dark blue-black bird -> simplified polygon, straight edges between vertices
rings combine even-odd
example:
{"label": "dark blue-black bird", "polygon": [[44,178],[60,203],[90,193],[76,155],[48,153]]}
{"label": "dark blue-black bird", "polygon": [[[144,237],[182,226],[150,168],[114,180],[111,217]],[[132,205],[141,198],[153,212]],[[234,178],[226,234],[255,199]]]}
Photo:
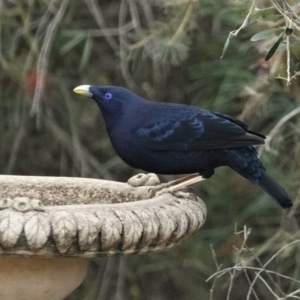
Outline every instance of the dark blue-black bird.
{"label": "dark blue-black bird", "polygon": [[99,86],[83,85],[75,88],[74,92],[88,96],[95,100],[103,115],[111,142],[118,155],[130,166],[159,174],[184,174],[199,173],[204,179],[213,176],[215,167],[228,166],[253,183],[258,185],[263,189],[284,208],[292,207],[292,201],[282,187],[267,175],[266,171],[258,157],[253,145],[263,144],[265,136],[248,130],[246,124],[230,116],[192,106],[170,103],[163,103],[147,101],[128,90],[120,87],[110,86]]}

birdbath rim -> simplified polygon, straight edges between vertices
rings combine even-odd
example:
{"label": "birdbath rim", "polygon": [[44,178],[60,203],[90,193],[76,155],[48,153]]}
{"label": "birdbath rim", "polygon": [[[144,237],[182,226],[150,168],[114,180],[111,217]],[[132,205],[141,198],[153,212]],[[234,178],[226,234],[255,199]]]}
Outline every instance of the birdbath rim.
{"label": "birdbath rim", "polygon": [[96,179],[82,178],[26,176],[0,175],[0,255],[55,257],[90,257],[123,254],[141,253],[166,250],[180,243],[196,231],[203,225],[206,215],[206,208],[202,200],[192,194],[186,193],[165,193],[151,198],[148,190],[160,184],[158,176],[151,174],[139,174],[129,179],[127,183]]}

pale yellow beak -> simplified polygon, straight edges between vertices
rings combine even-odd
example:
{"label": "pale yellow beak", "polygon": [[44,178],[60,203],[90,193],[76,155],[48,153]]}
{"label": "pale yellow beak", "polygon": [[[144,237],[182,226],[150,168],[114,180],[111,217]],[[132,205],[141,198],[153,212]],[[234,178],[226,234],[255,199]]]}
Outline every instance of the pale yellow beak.
{"label": "pale yellow beak", "polygon": [[91,97],[93,96],[91,92],[89,91],[90,85],[83,85],[76,87],[73,91],[78,94],[86,96]]}

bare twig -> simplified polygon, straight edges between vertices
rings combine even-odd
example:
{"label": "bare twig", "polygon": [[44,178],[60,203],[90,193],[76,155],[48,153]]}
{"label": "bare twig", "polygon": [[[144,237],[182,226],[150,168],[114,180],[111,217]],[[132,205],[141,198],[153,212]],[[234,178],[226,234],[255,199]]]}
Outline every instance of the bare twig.
{"label": "bare twig", "polygon": [[[40,55],[39,56],[37,64],[37,78],[34,96],[32,105],[30,113],[37,116],[37,122],[38,128],[40,125],[40,100],[45,86],[45,82],[48,64],[48,59],[50,52],[55,33],[60,22],[65,12],[69,2],[69,0],[63,0],[60,5],[60,7],[53,19],[48,26],[46,32],[45,36]],[[54,1],[56,0],[51,0]]]}
{"label": "bare twig", "polygon": [[298,296],[296,296],[296,294],[300,294],[300,289],[296,290],[293,292],[284,296],[285,297],[279,298],[277,299],[280,300],[285,300],[289,298],[293,298],[300,299],[300,297]]}
{"label": "bare twig", "polygon": [[[211,250],[213,259],[215,263],[217,269],[217,273],[221,269],[222,265],[219,265],[216,258],[216,254],[211,244],[210,246]],[[214,277],[214,278],[210,291],[210,296],[209,300],[213,300],[213,293],[217,278],[218,277]]]}
{"label": "bare twig", "polygon": [[[246,226],[244,226],[244,230],[241,232],[237,232],[235,229],[235,235],[239,237],[239,234],[242,233],[244,234],[244,238],[243,239],[242,244],[238,250],[236,251],[238,251],[236,259],[236,264],[238,264],[240,259],[241,254],[244,250],[245,249],[245,245],[247,241],[251,231],[250,227],[248,230]],[[233,282],[236,274],[236,269],[233,269],[232,273],[231,271],[230,274],[230,282],[226,299],[229,300],[230,298],[230,294],[233,286]]]}
{"label": "bare twig", "polygon": [[93,37],[113,36],[119,36],[120,34],[124,34],[130,31],[136,27],[136,23],[133,21],[132,21],[125,24],[120,28],[121,27],[115,28],[109,28],[97,29],[93,29],[87,30],[87,35]]}
{"label": "bare twig", "polygon": [[[261,267],[254,267],[248,266],[245,264],[241,265],[239,264],[232,267],[221,270],[215,273],[209,277],[206,281],[206,282],[214,278],[215,277],[219,278],[227,273],[236,269],[236,271],[249,270],[257,271],[261,271],[262,269]],[[296,283],[300,284],[300,281],[292,277],[288,276],[282,274],[271,270],[266,269],[262,271],[264,271],[266,273],[272,274],[278,276]]]}
{"label": "bare twig", "polygon": [[[85,0],[86,4],[94,18],[100,29],[103,30],[108,29],[106,25],[105,20],[103,16],[100,8],[96,0]],[[119,55],[119,46],[115,39],[113,38],[111,34],[107,34],[109,35],[105,35],[105,37],[108,43],[117,55]]]}
{"label": "bare twig", "polygon": [[285,12],[275,0],[271,0],[271,2],[272,2],[275,9],[285,18],[286,18],[286,14]]}
{"label": "bare twig", "polygon": [[127,52],[126,36],[123,31],[122,28],[124,27],[125,23],[126,16],[127,10],[127,3],[125,0],[121,0],[119,15],[119,38],[120,50],[119,54],[120,58],[120,63],[122,75],[130,89],[134,89],[136,86],[130,74],[128,69],[127,58]]}
{"label": "bare twig", "polygon": [[256,276],[253,281],[249,289],[249,291],[247,295],[247,300],[251,299],[250,298],[251,293],[251,289],[254,285],[259,276],[270,263],[285,249],[288,247],[297,243],[300,243],[300,240],[296,240],[292,242],[288,244],[287,244],[277,251],[263,266],[263,269],[256,273]]}
{"label": "bare twig", "polygon": [[195,0],[190,0],[188,5],[184,16],[181,22],[181,23],[173,36],[170,40],[169,39],[168,45],[171,45],[175,43],[175,42],[180,36],[183,32],[191,16],[193,9],[194,6],[196,2]]}
{"label": "bare twig", "polygon": [[258,278],[262,281],[267,288],[275,298],[276,299],[278,299],[276,300],[280,299],[278,296],[269,285],[260,275],[259,271],[258,273],[256,273]]}
{"label": "bare twig", "polygon": [[291,57],[290,50],[290,37],[288,34],[286,37],[286,43],[287,59],[287,63],[286,61],[287,67],[287,85],[290,85],[291,81],[290,66],[290,55]]}
{"label": "bare twig", "polygon": [[[257,280],[261,281],[277,300],[281,300],[291,298],[300,298],[300,297],[296,295],[300,292],[300,290],[292,291],[287,295],[276,283],[271,275],[275,275],[281,278],[288,280],[292,283],[299,285],[300,284],[300,280],[294,278],[290,276],[287,276],[278,272],[267,269],[268,265],[276,258],[277,258],[282,251],[287,248],[295,244],[300,243],[300,240],[296,240],[292,242],[281,247],[267,262],[263,264],[254,252],[247,246],[246,242],[251,231],[244,226],[243,231],[238,232],[235,229],[235,234],[242,240],[242,244],[237,250],[237,257],[235,261],[235,265],[232,267],[226,268],[222,270],[218,264],[214,255],[214,251],[212,251],[215,263],[219,271],[216,272],[205,281],[208,281],[214,278],[214,283],[216,279],[229,273],[230,279],[229,286],[226,299],[229,300],[230,296],[231,289],[233,285],[233,281],[240,271],[244,273],[249,284],[249,289],[247,295],[247,300],[251,299],[250,298],[252,293],[257,300],[260,299],[254,289],[254,286]],[[259,267],[248,266],[249,262],[244,263],[243,261],[239,262],[240,258],[240,254],[244,251],[250,252],[255,258],[259,265]],[[251,282],[250,278],[247,272],[248,270],[255,271],[256,276]],[[211,300],[212,298],[212,294],[215,284],[213,284],[211,291]],[[262,272],[268,277],[267,279],[262,277]],[[244,234],[243,238],[241,237],[241,233]],[[279,295],[278,291],[279,292],[283,295]]]}
{"label": "bare twig", "polygon": [[272,140],[276,135],[283,125],[293,117],[300,113],[300,107],[297,107],[289,113],[279,120],[279,121],[270,132],[267,136],[265,144],[260,147],[258,151],[258,152],[260,156],[262,155],[264,151],[271,151],[270,144]]}
{"label": "bare twig", "polygon": [[253,0],[252,3],[252,4],[247,15],[242,24],[238,29],[231,32],[230,33],[231,36],[237,36],[241,30],[245,28],[248,24],[250,17],[252,14],[255,8],[256,4],[256,0]]}
{"label": "bare twig", "polygon": [[296,20],[300,21],[300,19],[298,15],[296,14],[294,10],[286,0],[283,0],[283,1],[285,5],[289,10]]}
{"label": "bare twig", "polygon": [[[270,273],[266,271],[266,269],[259,258],[255,254],[251,248],[249,248],[245,243],[245,247],[251,254],[260,266],[260,270],[262,270],[263,269],[267,275],[271,283],[273,283],[273,284],[277,289],[280,293],[284,294],[284,293],[278,284],[277,284],[273,278],[270,274]],[[253,287],[252,285],[252,290],[254,291]],[[251,285],[250,286],[251,288]]]}
{"label": "bare twig", "polygon": [[33,61],[33,58],[35,55],[38,56],[40,52],[39,53],[38,45],[40,41],[40,40],[43,36],[43,33],[45,26],[47,23],[51,15],[51,12],[50,5],[49,5],[47,10],[43,15],[39,23],[38,28],[36,32],[35,37],[32,41],[30,51],[28,55],[27,56],[26,61],[23,68],[24,74],[26,74],[28,70],[32,65]]}
{"label": "bare twig", "polygon": [[[243,271],[246,278],[249,284],[250,287],[251,285],[251,281],[247,271],[244,267],[243,270]],[[259,298],[255,290],[254,289],[253,287],[252,291],[254,296],[256,300],[259,300]]]}

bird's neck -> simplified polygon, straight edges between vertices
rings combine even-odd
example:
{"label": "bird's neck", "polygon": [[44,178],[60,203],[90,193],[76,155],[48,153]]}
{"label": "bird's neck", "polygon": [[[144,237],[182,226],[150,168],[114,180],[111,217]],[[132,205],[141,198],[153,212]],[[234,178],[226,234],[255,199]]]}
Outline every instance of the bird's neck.
{"label": "bird's neck", "polygon": [[103,117],[105,121],[106,127],[109,134],[111,134],[113,130],[119,126],[122,122],[124,112],[121,108],[115,107],[114,110],[111,110],[106,107],[101,107],[99,104],[99,107],[102,113]]}
{"label": "bird's neck", "polygon": [[149,102],[142,99],[134,103],[131,102],[129,105],[124,100],[124,103],[119,103],[119,105],[114,105],[114,107],[101,106],[100,102],[98,105],[101,111],[105,121],[107,130],[110,136],[115,135],[121,136],[124,132],[128,132],[134,129],[137,125],[144,121],[145,117],[148,116],[149,112],[148,106],[150,102]]}

